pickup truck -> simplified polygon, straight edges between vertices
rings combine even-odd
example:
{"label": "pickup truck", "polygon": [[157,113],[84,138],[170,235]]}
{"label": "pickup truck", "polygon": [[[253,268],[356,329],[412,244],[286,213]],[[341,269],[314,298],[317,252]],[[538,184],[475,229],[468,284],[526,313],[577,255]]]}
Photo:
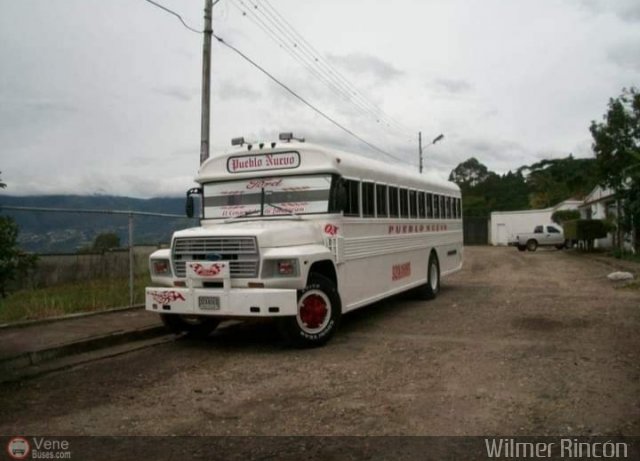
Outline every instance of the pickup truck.
{"label": "pickup truck", "polygon": [[508,242],[509,246],[516,246],[519,251],[535,251],[540,246],[554,246],[558,249],[562,249],[566,247],[566,242],[562,229],[551,224],[545,225],[536,225],[532,233],[519,233],[513,239]]}

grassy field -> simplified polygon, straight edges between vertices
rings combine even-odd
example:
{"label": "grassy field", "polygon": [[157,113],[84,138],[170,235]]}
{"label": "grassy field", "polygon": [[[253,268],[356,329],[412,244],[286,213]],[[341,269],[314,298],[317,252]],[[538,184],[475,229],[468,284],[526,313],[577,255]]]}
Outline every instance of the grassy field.
{"label": "grassy field", "polygon": [[[65,284],[53,287],[29,290],[22,290],[12,293],[7,297],[0,300],[0,324],[20,321],[37,319],[74,313],[95,311],[118,307],[129,306],[129,298],[128,278],[112,278]],[[149,275],[136,277],[134,285],[134,304],[144,303],[144,288],[150,284]]]}

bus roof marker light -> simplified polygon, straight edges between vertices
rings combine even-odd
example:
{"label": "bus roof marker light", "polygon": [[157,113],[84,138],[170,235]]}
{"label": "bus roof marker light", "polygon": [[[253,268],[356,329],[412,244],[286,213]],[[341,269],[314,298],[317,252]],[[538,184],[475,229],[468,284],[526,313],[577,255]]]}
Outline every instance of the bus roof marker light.
{"label": "bus roof marker light", "polygon": [[231,144],[233,145],[231,146],[237,146],[237,145],[241,146],[245,144],[245,140],[244,137],[235,137],[237,138],[232,138]]}
{"label": "bus roof marker light", "polygon": [[279,133],[279,140],[281,141],[290,142],[291,140],[295,140],[301,142],[305,142],[305,138],[298,138],[294,137],[292,132],[282,132],[284,133]]}

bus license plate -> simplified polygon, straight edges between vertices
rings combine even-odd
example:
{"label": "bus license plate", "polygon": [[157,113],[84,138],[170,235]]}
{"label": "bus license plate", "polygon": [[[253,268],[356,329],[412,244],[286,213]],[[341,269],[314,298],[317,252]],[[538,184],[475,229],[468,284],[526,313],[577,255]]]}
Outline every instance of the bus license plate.
{"label": "bus license plate", "polygon": [[219,297],[215,296],[199,296],[199,308],[209,310],[220,310],[220,301]]}

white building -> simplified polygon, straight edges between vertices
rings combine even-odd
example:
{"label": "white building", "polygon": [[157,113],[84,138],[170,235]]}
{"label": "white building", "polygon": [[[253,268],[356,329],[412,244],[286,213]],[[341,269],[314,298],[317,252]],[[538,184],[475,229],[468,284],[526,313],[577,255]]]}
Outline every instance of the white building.
{"label": "white building", "polygon": [[568,199],[552,207],[543,209],[497,212],[492,212],[490,222],[490,243],[493,245],[507,245],[510,239],[519,233],[532,232],[536,225],[552,223],[551,216],[555,211],[562,210],[577,210],[584,202],[579,200]]}
{"label": "white building", "polygon": [[[601,186],[597,186],[588,194],[583,203],[579,208],[582,219],[599,219],[603,220],[608,218],[617,216],[617,206],[614,191],[609,188],[605,188]],[[613,245],[613,236],[610,232],[605,238],[595,240],[594,245],[595,248],[611,248]]]}

